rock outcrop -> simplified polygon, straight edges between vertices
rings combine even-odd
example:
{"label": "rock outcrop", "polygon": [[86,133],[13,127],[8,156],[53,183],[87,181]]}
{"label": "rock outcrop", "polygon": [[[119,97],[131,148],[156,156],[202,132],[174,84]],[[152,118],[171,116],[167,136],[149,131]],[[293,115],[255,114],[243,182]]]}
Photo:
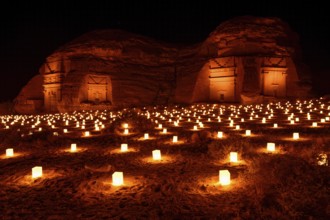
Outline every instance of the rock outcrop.
{"label": "rock outcrop", "polygon": [[[20,113],[31,113],[39,110],[48,111],[69,111],[87,109],[111,108],[121,106],[218,101],[234,101],[255,100],[262,101],[264,96],[269,96],[264,89],[263,75],[265,71],[275,72],[280,70],[282,75],[286,74],[285,79],[278,87],[279,92],[273,95],[281,97],[301,95],[298,84],[299,80],[295,61],[299,60],[300,54],[297,35],[291,31],[287,24],[276,18],[239,17],[225,22],[215,29],[203,43],[190,46],[179,46],[156,41],[149,38],[119,30],[104,30],[89,32],[61,47],[47,58],[44,65],[40,69],[40,73],[23,88],[16,100],[15,110]],[[218,80],[224,76],[220,74],[232,74],[235,78],[229,78],[224,81]],[[286,92],[290,88],[293,92]],[[231,80],[235,83],[232,87]]]}

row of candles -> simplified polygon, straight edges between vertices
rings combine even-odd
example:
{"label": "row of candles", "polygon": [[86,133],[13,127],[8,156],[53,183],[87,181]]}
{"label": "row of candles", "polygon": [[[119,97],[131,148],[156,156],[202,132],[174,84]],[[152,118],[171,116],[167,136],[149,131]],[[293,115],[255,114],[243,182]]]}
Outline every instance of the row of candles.
{"label": "row of candles", "polygon": [[[120,186],[124,185],[124,173],[120,171],[117,171],[112,174],[112,185],[115,186]],[[230,185],[230,172],[227,170],[219,170],[219,181],[220,185],[227,186],[225,185]],[[32,168],[32,178],[34,179],[42,177],[43,173],[43,170],[41,166],[36,166]]]}
{"label": "row of candles", "polygon": [[[220,185],[229,185],[230,183],[230,172],[227,170],[219,170],[219,181]],[[113,173],[112,178],[112,184],[115,186],[119,186],[124,184],[123,173],[118,171]],[[41,177],[42,177],[43,173],[42,166],[36,166],[32,168],[32,178],[35,179]],[[161,154],[161,150],[157,149],[152,151],[152,156],[153,160],[158,161],[160,161],[162,158]],[[237,163],[238,161],[238,153],[236,152],[230,152],[229,159],[230,163]],[[267,143],[267,149],[270,153],[275,151],[275,143]],[[14,152],[12,148],[8,149],[6,149],[6,157],[10,157],[14,156]],[[128,144],[124,143],[122,144],[121,145],[121,151],[124,152],[128,151]],[[76,152],[77,150],[77,144],[73,143],[71,146],[70,151],[72,152]]]}

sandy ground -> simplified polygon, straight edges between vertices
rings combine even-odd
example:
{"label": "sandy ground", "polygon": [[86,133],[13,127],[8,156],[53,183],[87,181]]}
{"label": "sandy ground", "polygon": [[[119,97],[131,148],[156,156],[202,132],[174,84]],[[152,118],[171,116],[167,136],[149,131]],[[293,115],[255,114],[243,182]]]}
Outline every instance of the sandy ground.
{"label": "sandy ground", "polygon": [[[1,116],[0,135],[0,219],[207,219],[281,219],[296,218],[327,219],[330,213],[329,192],[330,173],[329,166],[319,165],[320,154],[329,155],[330,122],[327,118],[330,112],[329,102],[318,99],[310,102],[290,103],[270,106],[208,105],[180,106],[134,109],[113,112],[105,111],[33,116]],[[222,168],[229,170],[231,175],[231,184],[226,186],[219,185],[219,172]],[[124,186],[112,186],[112,173],[121,170],[124,174]],[[34,179],[30,174],[33,166],[43,166],[43,177]],[[157,162],[152,159],[152,152],[155,148],[161,150],[162,160]],[[275,142],[277,151],[271,153],[266,151],[267,142]],[[230,151],[238,152],[238,163],[229,162]],[[13,157],[8,157],[4,154],[7,148],[13,148],[15,153]],[[193,130],[196,120],[202,121],[204,127]],[[121,143],[128,143],[128,152],[120,152]],[[299,132],[301,139],[292,140],[292,132]],[[123,123],[128,123],[129,135],[124,135]],[[77,143],[77,152],[70,152],[71,143]],[[162,134],[162,129],[158,128],[159,123],[168,130],[167,134]],[[294,125],[287,119],[293,113],[292,120],[300,119]],[[249,137],[245,135],[245,129],[250,129],[253,134]],[[85,119],[85,129],[76,126],[77,121],[82,125]],[[223,138],[217,138],[217,131],[225,133]],[[174,135],[178,136],[178,143],[171,143]],[[234,127],[229,127],[229,116],[234,122]],[[83,137],[84,131],[90,131],[90,137]],[[149,133],[150,139],[144,140],[144,133]],[[100,126],[100,131],[95,131],[95,122]],[[312,127],[312,122],[318,122],[318,127]],[[173,125],[175,120],[179,120],[178,126]],[[273,128],[273,123],[278,123],[278,128]],[[235,125],[240,125],[240,130],[235,130]],[[311,119],[306,119],[309,111]],[[266,118],[266,122],[262,124],[262,118]],[[64,134],[63,129],[69,130]]]}

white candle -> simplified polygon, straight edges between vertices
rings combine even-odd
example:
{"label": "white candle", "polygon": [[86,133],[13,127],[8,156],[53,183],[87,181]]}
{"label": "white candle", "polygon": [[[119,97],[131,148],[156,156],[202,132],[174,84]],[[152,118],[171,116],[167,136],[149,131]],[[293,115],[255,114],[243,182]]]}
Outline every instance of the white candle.
{"label": "white candle", "polygon": [[222,185],[229,185],[230,183],[230,172],[227,170],[219,170],[219,183]]}
{"label": "white candle", "polygon": [[124,152],[128,150],[128,144],[124,143],[122,143],[121,146],[121,151]]}
{"label": "white candle", "polygon": [[271,152],[275,151],[275,143],[267,143],[267,151],[271,151]]}
{"label": "white candle", "polygon": [[234,163],[238,162],[238,160],[237,157],[238,159],[237,152],[230,152],[230,162],[234,162]]}
{"label": "white candle", "polygon": [[154,150],[152,151],[153,159],[154,160],[161,160],[161,151],[159,150]]}
{"label": "white candle", "polygon": [[14,152],[13,148],[10,148],[6,149],[6,156],[9,157],[10,157],[14,156]]}
{"label": "white candle", "polygon": [[145,140],[149,139],[149,134],[147,133],[144,134],[144,138]]}
{"label": "white candle", "polygon": [[114,172],[112,175],[112,182],[114,186],[120,186],[124,184],[123,173],[124,172]]}
{"label": "white candle", "polygon": [[74,143],[71,144],[71,150],[70,148],[71,152],[76,152],[77,150],[77,145]]}
{"label": "white candle", "polygon": [[35,166],[37,167],[33,167],[32,170],[32,178],[36,178],[41,177],[43,172],[42,171],[42,167],[40,166]]}
{"label": "white candle", "polygon": [[299,139],[299,133],[295,132],[294,134],[293,132],[293,139],[295,140]]}

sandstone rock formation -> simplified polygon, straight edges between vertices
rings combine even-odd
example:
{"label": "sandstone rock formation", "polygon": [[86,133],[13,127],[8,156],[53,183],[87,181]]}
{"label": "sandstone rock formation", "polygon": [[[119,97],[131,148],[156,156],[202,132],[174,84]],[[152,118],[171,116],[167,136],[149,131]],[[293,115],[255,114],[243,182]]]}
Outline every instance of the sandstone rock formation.
{"label": "sandstone rock formation", "polygon": [[100,109],[124,106],[176,103],[211,102],[261,102],[267,97],[273,97],[278,98],[292,96],[307,96],[307,90],[302,90],[299,86],[298,70],[300,54],[297,35],[291,31],[287,24],[276,18],[239,17],[225,22],[216,28],[203,43],[195,45],[183,47],[160,42],[138,35],[118,30],[101,30],[88,33],[61,47],[47,58],[38,75],[27,84],[16,99],[15,110],[20,113],[31,113],[36,111],[57,112],[90,109]]}

